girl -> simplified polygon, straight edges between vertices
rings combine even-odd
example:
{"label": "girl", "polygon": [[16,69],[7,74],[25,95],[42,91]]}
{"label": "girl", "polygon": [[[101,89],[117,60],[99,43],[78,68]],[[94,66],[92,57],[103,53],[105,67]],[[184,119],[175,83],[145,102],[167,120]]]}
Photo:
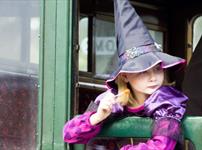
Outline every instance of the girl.
{"label": "girl", "polygon": [[153,125],[152,136],[146,143],[141,143],[137,145],[126,145],[121,148],[123,150],[173,150],[177,142],[180,138],[180,122],[185,112],[187,97],[183,94],[170,86],[163,86],[164,76],[164,69],[177,65],[184,64],[186,60],[163,53],[159,46],[155,43],[138,15],[130,4],[128,0],[114,0],[115,16],[115,25],[117,42],[117,46],[119,57],[119,67],[106,82],[108,90],[97,97],[94,102],[90,104],[86,112],[79,116],[74,118],[66,123],[63,130],[63,137],[65,142],[72,143],[86,143],[98,134],[104,121],[112,114],[132,115],[150,117],[155,120]]}

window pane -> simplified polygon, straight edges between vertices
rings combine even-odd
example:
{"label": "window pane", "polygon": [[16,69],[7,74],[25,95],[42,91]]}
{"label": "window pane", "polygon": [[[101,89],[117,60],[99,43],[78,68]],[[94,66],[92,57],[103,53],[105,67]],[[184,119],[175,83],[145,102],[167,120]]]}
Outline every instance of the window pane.
{"label": "window pane", "polygon": [[160,44],[160,45],[163,49],[164,44],[163,46],[163,32],[154,30],[149,30],[150,33],[152,37],[156,43]]}
{"label": "window pane", "polygon": [[86,17],[82,18],[79,22],[79,43],[80,47],[79,54],[79,71],[86,71],[87,73],[88,59],[87,61],[88,57],[88,19],[89,18]]}
{"label": "window pane", "polygon": [[35,150],[36,148],[37,113],[38,89],[38,80],[39,48],[39,24],[40,0],[2,0],[0,3],[0,50],[1,55],[0,56],[0,127],[1,131],[0,136],[0,149],[13,150]]}
{"label": "window pane", "polygon": [[94,46],[96,54],[96,73],[97,75],[101,75],[107,77],[113,72],[116,67],[117,69],[118,61],[117,63],[118,57],[116,47],[115,37],[114,24],[113,22],[107,21],[100,19],[96,18],[95,21],[95,25]]}
{"label": "window pane", "polygon": [[0,69],[5,71],[29,74],[34,74],[34,75],[38,74],[38,58],[39,51],[38,44],[39,37],[38,39],[39,25],[39,13],[34,10],[38,5],[38,0],[34,1],[28,1],[24,0],[18,1],[6,0],[8,1],[1,1],[0,20],[0,43],[1,47],[0,52],[1,53],[0,58]]}
{"label": "window pane", "polygon": [[[0,16],[0,34],[1,32],[0,39],[0,46],[1,44],[0,53],[1,53],[0,57],[2,63],[0,64],[4,63],[2,61],[5,60],[16,61],[20,61],[20,55],[21,43],[22,39],[20,35],[19,37],[21,30],[21,24],[20,19],[19,17],[11,16],[3,17],[5,16]],[[12,42],[12,44],[9,43]]]}
{"label": "window pane", "polygon": [[31,18],[30,27],[30,32],[31,30],[30,37],[30,43],[31,41],[30,46],[30,63],[38,64],[39,62],[39,47],[38,49],[39,43],[39,20],[40,22],[39,17],[33,17]]}
{"label": "window pane", "polygon": [[199,41],[200,38],[202,34],[202,16],[198,17],[194,22],[193,27],[193,52],[196,46]]}

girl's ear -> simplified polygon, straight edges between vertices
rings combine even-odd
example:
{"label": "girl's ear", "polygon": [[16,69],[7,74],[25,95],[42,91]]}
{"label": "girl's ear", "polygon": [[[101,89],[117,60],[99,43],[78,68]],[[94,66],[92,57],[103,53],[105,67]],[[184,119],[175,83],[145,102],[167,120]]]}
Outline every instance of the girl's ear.
{"label": "girl's ear", "polygon": [[126,73],[121,73],[120,75],[122,79],[125,83],[128,83],[129,82],[127,77]]}

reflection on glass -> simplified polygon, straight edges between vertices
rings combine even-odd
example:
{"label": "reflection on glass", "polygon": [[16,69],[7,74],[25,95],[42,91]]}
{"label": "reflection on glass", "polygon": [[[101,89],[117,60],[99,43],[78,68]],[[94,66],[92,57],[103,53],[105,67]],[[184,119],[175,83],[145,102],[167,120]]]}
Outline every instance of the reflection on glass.
{"label": "reflection on glass", "polygon": [[94,46],[96,54],[96,73],[97,75],[101,75],[104,77],[108,77],[114,70],[114,68],[116,68],[118,64],[118,55],[116,49],[115,34],[114,27],[114,23],[112,22],[96,18],[95,21],[95,25],[94,42]]}
{"label": "reflection on glass", "polygon": [[2,16],[0,18],[0,46],[1,44],[0,53],[1,53],[0,58],[1,59],[0,61],[2,65],[3,61],[9,60],[10,61],[20,61],[21,53],[20,55],[21,43],[22,39],[20,35],[19,37],[21,30],[21,24],[20,19],[19,17],[11,16],[6,17]]}
{"label": "reflection on glass", "polygon": [[161,31],[149,30],[149,32],[156,43],[157,43],[163,48],[164,47],[163,42],[163,32]]}
{"label": "reflection on glass", "polygon": [[[26,12],[27,13],[23,12],[30,10],[28,9],[23,8],[28,6],[33,7],[30,11],[34,11],[34,7],[37,7],[37,1],[32,2],[33,4],[30,2],[23,1],[16,3],[18,2],[12,3],[14,2],[7,0],[9,1],[5,1],[1,2],[0,1],[1,7],[5,8],[0,11],[4,11],[3,12],[0,18],[0,46],[1,44],[0,53],[1,53],[0,58],[0,70],[2,71],[6,71],[18,73],[27,74],[37,75],[38,73],[39,51],[39,16],[36,16],[36,14],[30,14]],[[17,11],[15,15],[13,12],[9,12],[9,9]],[[4,9],[7,8],[8,6],[8,9]],[[16,10],[19,9],[19,11]],[[10,6],[7,5],[12,5]]]}
{"label": "reflection on glass", "polygon": [[32,19],[31,17],[30,28],[30,42],[31,40],[30,47],[30,63],[38,64],[39,62],[39,47],[38,49],[39,45],[39,20],[40,22],[39,17],[33,17]]}
{"label": "reflection on glass", "polygon": [[79,70],[82,71],[86,71],[87,73],[88,54],[88,19],[89,18],[86,17],[82,18],[79,22],[79,43],[80,47],[79,54]]}
{"label": "reflection on glass", "polygon": [[198,17],[194,22],[193,27],[193,49],[192,47],[193,51],[193,53],[196,46],[199,41],[200,38],[202,34],[202,16]]}

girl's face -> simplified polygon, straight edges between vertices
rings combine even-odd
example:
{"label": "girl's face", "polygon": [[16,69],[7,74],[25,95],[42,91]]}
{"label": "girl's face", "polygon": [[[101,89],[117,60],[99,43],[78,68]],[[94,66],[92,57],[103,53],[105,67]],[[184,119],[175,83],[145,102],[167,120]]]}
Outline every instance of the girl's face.
{"label": "girl's face", "polygon": [[160,63],[152,68],[146,71],[139,73],[124,73],[123,76],[125,81],[130,83],[130,85],[135,95],[142,94],[146,95],[150,95],[155,91],[163,84],[164,78],[164,72],[160,65]]}

